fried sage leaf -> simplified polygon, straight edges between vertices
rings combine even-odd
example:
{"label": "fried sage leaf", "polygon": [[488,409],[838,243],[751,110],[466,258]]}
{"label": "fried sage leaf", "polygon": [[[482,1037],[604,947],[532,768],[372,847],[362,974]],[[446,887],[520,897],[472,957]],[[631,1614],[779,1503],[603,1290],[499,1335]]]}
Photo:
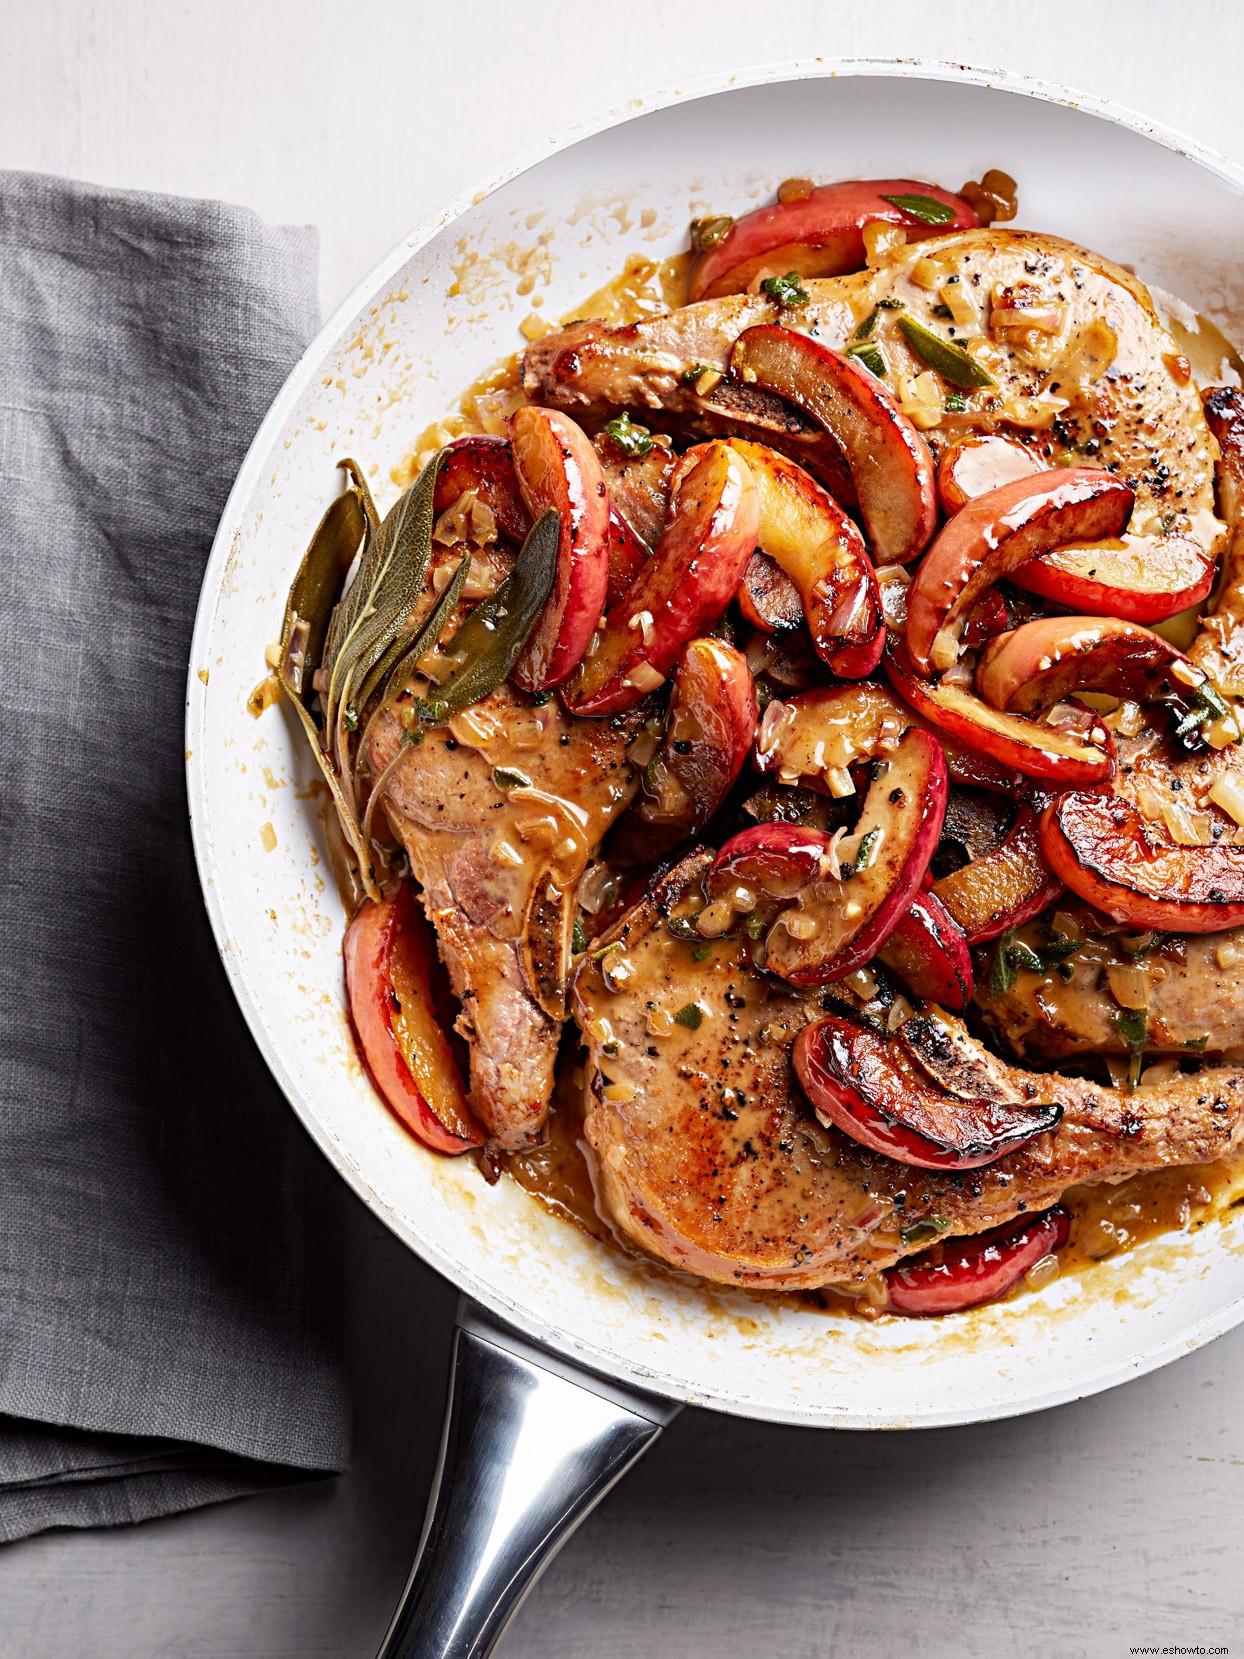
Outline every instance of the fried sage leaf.
{"label": "fried sage leaf", "polygon": [[296,712],[331,795],[369,899],[380,897],[366,843],[352,803],[348,802],[310,706],[314,677],[320,662],[333,611],[349,569],[374,520],[375,510],[365,479],[354,461],[342,462],[352,485],[330,504],[313,535],[290,590],[285,611],[277,675],[285,697]]}
{"label": "fried sage leaf", "polygon": [[424,724],[441,724],[491,693],[506,679],[517,659],[552,588],[557,566],[560,532],[560,515],[552,509],[541,515],[528,534],[511,573],[492,595],[476,606],[451,641],[449,673],[419,705]]}
{"label": "fried sage leaf", "polygon": [[350,486],[330,503],[315,531],[289,591],[282,630],[279,677],[286,695],[309,704],[315,670],[319,667],[332,615],[346,576],[367,533],[370,492],[357,463],[348,458],[340,463],[351,480]]}
{"label": "fried sage leaf", "polygon": [[351,708],[356,716],[376,686],[373,672],[404,624],[422,591],[431,553],[435,482],[446,451],[442,449],[428,461],[414,484],[401,497],[367,541],[356,575],[334,614],[327,639],[324,665],[329,673],[325,699],[325,728],[342,758],[342,729],[351,729],[344,717]]}

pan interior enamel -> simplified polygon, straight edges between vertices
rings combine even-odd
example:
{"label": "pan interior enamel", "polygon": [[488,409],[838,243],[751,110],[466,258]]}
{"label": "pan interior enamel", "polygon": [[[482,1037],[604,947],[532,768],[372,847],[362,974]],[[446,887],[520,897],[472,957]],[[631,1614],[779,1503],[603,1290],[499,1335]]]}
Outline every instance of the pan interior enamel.
{"label": "pan interior enamel", "polygon": [[655,260],[684,247],[687,219],[707,211],[746,210],[788,176],[838,177],[921,174],[952,188],[996,165],[1019,179],[1022,225],[1049,229],[1126,261],[1213,316],[1229,337],[1244,338],[1244,219],[1231,173],[1085,108],[964,77],[924,78],[911,66],[854,65],[801,78],[793,71],[666,104],[577,140],[419,231],[369,278],[309,349],[258,437],[226,510],[205,585],[190,667],[187,745],[192,815],[207,898],[226,965],[256,1037],[294,1106],[333,1162],[398,1233],[456,1282],[541,1341],[654,1389],[740,1412],[793,1422],[864,1427],[950,1423],[1019,1412],[1090,1393],[1184,1352],[1244,1317],[1244,1216],[1164,1239],[1019,1300],[943,1321],[861,1323],[672,1278],[557,1223],[510,1180],[488,1188],[469,1160],[442,1160],[415,1147],[382,1106],[358,1067],[344,1019],[340,956],[343,915],[329,868],[309,759],[283,709],[254,720],[247,710],[295,563],[337,482],[336,459],[355,456],[385,509],[398,492],[393,475],[419,435],[487,365],[521,346],[520,321],[534,314],[556,319],[618,271],[632,252]]}

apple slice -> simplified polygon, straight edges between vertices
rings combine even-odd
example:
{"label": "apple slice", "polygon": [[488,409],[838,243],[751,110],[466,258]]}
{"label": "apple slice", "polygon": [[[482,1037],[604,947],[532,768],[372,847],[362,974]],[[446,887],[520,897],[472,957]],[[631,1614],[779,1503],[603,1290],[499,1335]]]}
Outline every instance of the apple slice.
{"label": "apple slice", "polygon": [[875,669],[884,645],[885,631],[876,578],[859,529],[832,498],[802,467],[769,447],[734,437],[728,442],[744,459],[760,495],[759,543],[762,550],[777,563],[796,587],[816,650],[833,672],[844,678],[857,678]]}
{"label": "apple slice", "polygon": [[1080,613],[1112,616],[1144,625],[1165,620],[1205,600],[1213,586],[1216,564],[1197,543],[1183,536],[1145,537],[1128,535],[1087,546],[1066,545],[1010,573],[1013,584]]}
{"label": "apple slice", "polygon": [[792,906],[778,915],[765,938],[766,968],[795,985],[820,985],[842,977],[876,956],[918,892],[940,835],[947,798],[947,771],[940,744],[929,732],[913,727],[905,733],[891,759],[875,763],[872,781],[854,833],[853,867],[836,880],[832,874],[801,889]]}
{"label": "apple slice", "polygon": [[933,891],[918,893],[879,953],[880,960],[901,978],[915,997],[959,1013],[965,1011],[973,992],[972,962],[964,934]]}
{"label": "apple slice", "polygon": [[[901,227],[910,241],[980,225],[976,212],[963,197],[911,179],[840,181],[800,191],[732,222],[723,218],[698,221],[699,232],[693,231],[693,246],[697,248],[688,276],[689,301],[748,291],[763,277],[793,270],[805,277],[831,276],[863,268],[865,260],[863,228],[878,221]],[[913,204],[904,210],[901,199]]]}
{"label": "apple slice", "polygon": [[1036,619],[991,641],[980,656],[975,673],[976,691],[994,707],[1037,716],[1077,691],[1097,692],[1145,703],[1162,703],[1175,709],[1180,717],[1209,714],[1211,700],[1200,689],[1208,685],[1207,675],[1166,639],[1137,624],[1108,618],[1070,616]]}
{"label": "apple slice", "polygon": [[1106,782],[1113,776],[1115,762],[1113,741],[1108,730],[1095,720],[1089,728],[1087,740],[1044,723],[996,710],[962,687],[945,681],[935,683],[915,677],[903,643],[892,641],[885,655],[886,671],[896,691],[929,722],[967,746],[983,751],[990,759],[1030,776],[1069,786]]}
{"label": "apple slice", "polygon": [[1070,1234],[1070,1213],[1058,1205],[1036,1215],[1018,1218],[971,1237],[948,1240],[885,1272],[891,1312],[907,1316],[933,1316],[964,1311],[1001,1298],[1038,1262],[1062,1248]]}
{"label": "apple slice", "polygon": [[617,825],[611,844],[611,857],[625,863],[653,863],[708,823],[725,799],[749,753],[756,728],[756,702],[753,678],[742,654],[718,639],[704,638],[688,642],[678,662],[671,699],[660,744],[642,771],[642,793]]}
{"label": "apple slice", "polygon": [[769,634],[799,627],[804,622],[804,609],[799,591],[777,562],[765,552],[754,552],[745,567],[736,599],[743,617],[753,626]]}
{"label": "apple slice", "polygon": [[1056,1126],[1063,1114],[1060,1104],[1015,1104],[988,1099],[964,1099],[938,1087],[922,1072],[900,1041],[880,1035],[848,1018],[831,1014],[802,1029],[795,1042],[791,1058],[800,1084],[821,1121],[835,1127],[869,1149],[914,1167],[941,1170],[968,1170],[989,1164]]}
{"label": "apple slice", "polygon": [[1045,470],[1040,459],[1024,445],[992,433],[972,433],[948,447],[939,460],[937,478],[939,499],[947,516],[951,517],[970,501],[1004,484]]}
{"label": "apple slice", "polygon": [[1036,916],[1063,893],[1064,884],[1051,870],[1042,851],[1042,840],[1037,818],[1031,807],[1021,803],[1012,826],[1000,846],[936,881],[931,890],[971,946],[992,939]]}
{"label": "apple slice", "polygon": [[554,585],[511,674],[516,683],[531,693],[550,689],[564,682],[581,662],[604,610],[609,579],[609,502],[598,458],[588,438],[570,418],[553,410],[524,405],[509,420],[514,467],[523,500],[533,522],[549,509],[560,514],[560,537]]}
{"label": "apple slice", "polygon": [[720,617],[736,591],[744,565],[755,548],[759,521],[759,495],[741,456],[725,442],[715,441],[689,449],[676,468],[667,521],[655,552],[621,600],[609,610],[593,648],[562,693],[568,711],[580,716],[603,716],[631,707],[665,680],[688,640],[705,631]]}
{"label": "apple slice", "polygon": [[1134,506],[1134,491],[1114,475],[1097,469],[1067,468],[1016,479],[969,502],[943,528],[917,572],[908,594],[906,643],[913,666],[924,678],[951,666],[956,657],[960,621],[983,591],[1034,557],[1066,542],[1117,535],[1125,528]]}
{"label": "apple slice", "polygon": [[1042,848],[1049,865],[1068,888],[1107,915],[1134,928],[1190,933],[1210,933],[1244,925],[1244,844],[1224,842],[1187,846],[1174,842],[1166,828],[1144,817],[1130,801],[1108,793],[1078,791],[1060,795],[1046,808],[1041,821]]}
{"label": "apple slice", "polygon": [[616,507],[610,502],[607,540],[608,552],[608,576],[605,601],[607,609],[611,609],[626,593],[650,556],[650,550]]}
{"label": "apple slice", "polygon": [[830,872],[833,838],[828,832],[792,823],[772,822],[753,825],[724,842],[710,867],[705,882],[707,894],[714,900],[743,890],[760,898],[785,903],[793,901],[803,889]]}
{"label": "apple slice", "polygon": [[434,511],[438,518],[469,491],[492,511],[501,536],[516,544],[523,543],[533,521],[521,496],[509,439],[480,435],[460,438],[450,443],[436,481],[434,497]]}
{"label": "apple slice", "polygon": [[731,353],[730,368],[734,380],[773,392],[799,407],[826,429],[846,457],[875,562],[909,562],[925,550],[937,525],[937,503],[933,458],[926,440],[867,368],[807,335],[773,325],[757,325],[741,333]]}
{"label": "apple slice", "polygon": [[425,1146],[453,1155],[483,1144],[484,1133],[470,1109],[465,1087],[433,1003],[432,977],[439,969],[433,936],[416,911],[411,885],[403,883],[394,894],[378,903],[363,903],[351,921],[344,939],[345,979],[352,1023],[369,1075],[394,1114]]}

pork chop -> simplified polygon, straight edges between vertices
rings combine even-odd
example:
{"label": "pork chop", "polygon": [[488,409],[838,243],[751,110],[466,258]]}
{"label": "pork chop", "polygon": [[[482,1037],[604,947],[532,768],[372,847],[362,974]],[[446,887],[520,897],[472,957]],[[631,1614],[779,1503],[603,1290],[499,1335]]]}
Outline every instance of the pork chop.
{"label": "pork chop", "polygon": [[[1159,322],[1144,285],[1109,260],[1053,236],[990,227],[908,245],[885,267],[834,278],[805,280],[809,303],[793,314],[795,325],[837,349],[847,344],[861,323],[876,313],[868,337],[886,359],[888,386],[927,368],[902,331],[900,319],[913,319],[947,339],[973,345],[997,390],[925,434],[934,449],[968,431],[1004,430],[1027,441],[1047,465],[1103,465],[1133,484],[1137,499],[1130,529],[1139,534],[1186,534],[1210,552],[1222,537],[1213,502],[1214,445],[1185,362]],[[701,396],[688,372],[697,365],[724,373],[737,335],[752,325],[793,320],[765,295],[733,295],[623,326],[584,321],[542,338],[524,353],[524,388],[528,398],[564,409],[592,430],[623,409],[651,422],[657,410],[674,426],[712,432],[743,415],[759,438],[803,461],[833,490],[832,468],[807,420],[761,390],[722,380]],[[1007,312],[994,296],[1041,319],[1041,328],[1001,328]],[[946,293],[972,321],[947,321]]]}
{"label": "pork chop", "polygon": [[427,730],[417,745],[406,744],[402,711],[413,690],[381,717],[371,741],[370,760],[377,775],[406,746],[386,788],[385,810],[419,884],[454,994],[463,1002],[456,1028],[469,1040],[471,1103],[497,1146],[511,1152],[540,1140],[553,1086],[553,1067],[566,1005],[571,935],[579,878],[610,825],[632,798],[637,785],[625,751],[648,710],[642,706],[610,721],[571,721],[554,699],[538,707],[507,683],[445,727]]}
{"label": "pork chop", "polygon": [[711,857],[702,851],[685,859],[578,965],[573,1007],[590,1049],[585,1129],[599,1208],[620,1237],[670,1265],[718,1282],[786,1290],[862,1282],[927,1242],[928,1231],[912,1224],[935,1218],[955,1234],[972,1234],[1052,1203],[1073,1184],[1118,1180],[1149,1167],[1209,1162],[1225,1154],[1244,1132],[1244,1071],[1215,1066],[1130,1095],[1077,1078],[1032,1074],[1004,1065],[976,1043],[958,1021],[936,1010],[920,1031],[922,1057],[948,1087],[966,1072],[963,1094],[994,1090],[996,1098],[1057,1100],[1066,1110],[1057,1129],[985,1168],[952,1175],[914,1169],[869,1151],[818,1122],[798,1087],[789,1058],[792,1038],[819,1013],[818,999],[763,976],[751,966],[749,939],[687,942],[671,935],[666,921],[689,912]]}

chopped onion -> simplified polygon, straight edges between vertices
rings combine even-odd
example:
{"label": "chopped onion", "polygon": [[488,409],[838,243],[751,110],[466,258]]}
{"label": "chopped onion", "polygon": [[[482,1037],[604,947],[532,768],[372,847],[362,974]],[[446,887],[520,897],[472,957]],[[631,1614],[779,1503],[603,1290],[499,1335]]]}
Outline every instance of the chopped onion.
{"label": "chopped onion", "polygon": [[664,677],[647,662],[642,660],[633,666],[623,683],[645,694],[656,689],[664,683]]}
{"label": "chopped onion", "polygon": [[1146,1067],[1142,1074],[1138,1085],[1138,1089],[1147,1090],[1163,1087],[1179,1074],[1179,1062],[1173,1058],[1166,1058]]}
{"label": "chopped onion", "polygon": [[1131,1010],[1147,1010],[1150,1002],[1150,979],[1144,967],[1136,964],[1110,964],[1105,971],[1113,998],[1120,1007]]}
{"label": "chopped onion", "polygon": [[1208,792],[1209,798],[1232,818],[1239,826],[1244,827],[1244,785],[1239,778],[1230,773],[1216,779]]}
{"label": "chopped onion", "polygon": [[635,1086],[625,1081],[616,1081],[605,1085],[602,1091],[604,1098],[612,1103],[625,1104],[634,1100],[638,1092]]}
{"label": "chopped onion", "polygon": [[710,938],[723,936],[734,923],[736,913],[731,901],[723,898],[712,902],[705,906],[696,919],[697,930],[704,937]]}
{"label": "chopped onion", "polygon": [[1038,1260],[1024,1275],[1025,1283],[1028,1288],[1035,1291],[1052,1282],[1060,1275],[1060,1265],[1058,1257],[1053,1254],[1047,1254]]}

